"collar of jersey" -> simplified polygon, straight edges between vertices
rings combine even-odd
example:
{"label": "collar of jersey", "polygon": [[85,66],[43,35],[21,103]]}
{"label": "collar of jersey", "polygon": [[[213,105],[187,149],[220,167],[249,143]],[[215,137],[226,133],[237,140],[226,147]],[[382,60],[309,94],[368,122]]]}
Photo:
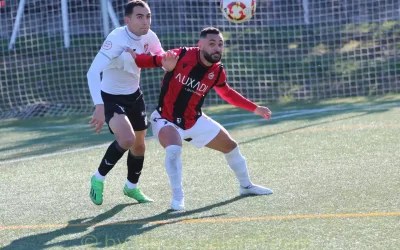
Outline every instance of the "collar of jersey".
{"label": "collar of jersey", "polygon": [[141,36],[137,36],[131,32],[129,30],[127,27],[128,26],[125,26],[125,30],[127,35],[132,39],[136,41],[140,41],[141,40]]}

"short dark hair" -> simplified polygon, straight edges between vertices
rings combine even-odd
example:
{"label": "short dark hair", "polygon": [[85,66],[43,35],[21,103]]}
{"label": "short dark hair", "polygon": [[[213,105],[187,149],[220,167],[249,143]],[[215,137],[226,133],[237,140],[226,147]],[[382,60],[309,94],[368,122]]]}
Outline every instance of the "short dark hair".
{"label": "short dark hair", "polygon": [[218,28],[212,27],[208,27],[201,30],[200,34],[200,38],[207,38],[205,37],[209,34],[217,34],[215,35],[221,34],[221,32]]}
{"label": "short dark hair", "polygon": [[129,16],[133,13],[133,9],[138,6],[142,7],[144,8],[149,7],[147,3],[141,0],[132,0],[127,3],[125,7],[125,16]]}

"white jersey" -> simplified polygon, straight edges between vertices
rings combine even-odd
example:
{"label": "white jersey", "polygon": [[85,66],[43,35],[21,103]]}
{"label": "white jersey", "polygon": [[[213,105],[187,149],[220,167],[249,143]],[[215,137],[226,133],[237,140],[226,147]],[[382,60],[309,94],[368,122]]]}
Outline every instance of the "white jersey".
{"label": "white jersey", "polygon": [[[103,103],[101,96],[100,89],[107,93],[117,95],[127,95],[136,92],[139,87],[140,75],[140,68],[138,68],[130,54],[124,51],[128,48],[134,50],[136,54],[150,53],[153,55],[159,55],[165,52],[164,51],[156,34],[151,30],[145,35],[139,37],[130,32],[126,26],[123,26],[112,31],[105,40],[99,52],[92,63],[87,75],[90,92],[95,105]],[[103,77],[100,85],[100,73],[103,72]]]}

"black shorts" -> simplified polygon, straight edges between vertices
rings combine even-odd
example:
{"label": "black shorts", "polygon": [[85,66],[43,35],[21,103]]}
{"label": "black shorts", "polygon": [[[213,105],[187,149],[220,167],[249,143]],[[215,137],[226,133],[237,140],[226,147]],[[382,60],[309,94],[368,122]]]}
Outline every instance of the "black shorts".
{"label": "black shorts", "polygon": [[[139,88],[135,93],[127,95],[115,95],[106,93],[101,91],[102,98],[104,103],[105,121],[109,126],[109,122],[114,115],[114,113],[121,114],[125,114],[129,120],[132,126],[134,131],[141,131],[147,129],[149,124],[147,118],[145,103],[142,92]],[[109,128],[111,133],[113,134],[111,128]]]}

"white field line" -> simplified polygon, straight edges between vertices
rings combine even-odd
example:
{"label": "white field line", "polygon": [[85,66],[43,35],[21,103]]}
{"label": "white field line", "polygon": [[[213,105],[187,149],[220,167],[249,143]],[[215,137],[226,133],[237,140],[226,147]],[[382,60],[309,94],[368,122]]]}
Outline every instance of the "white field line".
{"label": "white field line", "polygon": [[[41,158],[54,156],[63,155],[61,154],[75,153],[88,150],[106,147],[111,143],[109,142],[107,143],[106,143],[94,146],[89,146],[70,150],[66,150],[52,153],[44,154],[35,156],[25,157],[23,158],[0,162],[0,165],[5,164],[9,164],[24,161]],[[262,121],[266,120],[262,118],[263,119],[252,120],[242,121],[237,123],[233,123],[221,124],[222,126],[227,127],[238,124],[250,123]],[[302,115],[305,113],[299,112],[294,114],[290,114],[290,116],[295,116]],[[155,137],[154,136],[149,136],[145,138],[147,139],[151,139]],[[287,116],[288,115],[283,115],[282,118]],[[279,117],[274,118],[279,120]],[[310,111],[306,112],[310,114]],[[320,112],[322,111],[317,111]]]}
{"label": "white field line", "polygon": [[[286,115],[275,116],[271,117],[270,121],[271,120],[275,120],[284,118],[297,116],[304,115],[314,114],[324,112],[333,111],[329,109],[323,109],[325,110],[320,109],[322,110],[307,111],[295,113],[286,114]],[[242,121],[234,122],[223,124],[223,126],[232,126],[236,125],[252,123],[257,122],[265,121],[265,119],[263,118],[259,118],[257,119],[248,120]]]}
{"label": "white field line", "polygon": [[[357,108],[356,107],[350,108],[333,108],[319,109],[299,110],[295,110],[287,112],[278,112],[284,115],[276,116],[272,116],[271,120],[281,119],[291,117],[305,115],[315,114],[325,112],[343,110],[365,109],[368,108],[380,108],[388,106],[394,106],[398,105],[390,104],[392,105],[368,106],[361,106]],[[69,150],[62,151],[34,156],[0,162],[0,165],[13,163],[30,160],[40,158],[55,156],[66,154],[79,152],[108,146],[110,143],[106,143],[94,146],[90,146]],[[262,118],[258,118],[260,119],[255,119],[235,122],[220,124],[225,127],[243,124],[248,124],[252,123],[266,121]],[[145,139],[150,139],[154,138],[154,136],[149,136]],[[213,116],[214,119],[219,116]],[[252,112],[251,115],[255,115]],[[60,127],[59,125],[54,127]],[[77,126],[79,125],[74,125]]]}
{"label": "white field line", "polygon": [[[400,106],[400,104],[396,103],[388,103],[390,104],[376,105],[370,105],[354,107],[337,107],[318,109],[310,109],[292,110],[277,112],[273,112],[273,117],[270,119],[276,119],[289,117],[296,116],[303,114],[312,114],[324,112],[335,111],[351,110],[368,109],[372,109],[383,108],[387,107]],[[78,128],[90,128],[89,124],[71,124],[69,125],[45,126],[33,128],[4,128],[0,129],[0,132],[7,132],[14,131],[18,132],[29,131],[55,130],[59,129]],[[238,117],[257,116],[253,113],[249,112],[244,114],[234,114],[220,115],[210,116],[211,118],[216,119],[231,118]],[[228,125],[223,125],[226,126],[243,124],[260,121],[262,121],[265,119],[260,118],[258,119],[249,120],[238,122],[232,123],[228,123]],[[297,113],[301,111],[301,114]]]}

